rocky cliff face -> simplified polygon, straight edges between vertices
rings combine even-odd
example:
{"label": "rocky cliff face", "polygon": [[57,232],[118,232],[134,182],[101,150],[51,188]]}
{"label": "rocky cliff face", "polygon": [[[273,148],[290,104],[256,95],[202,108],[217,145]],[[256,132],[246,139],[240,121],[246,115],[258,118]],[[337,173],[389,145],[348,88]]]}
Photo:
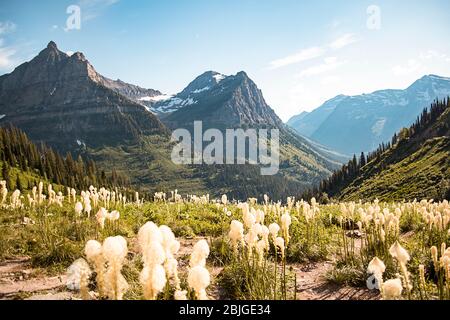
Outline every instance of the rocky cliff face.
{"label": "rocky cliff face", "polygon": [[[223,76],[218,73],[210,71],[198,77],[185,89],[179,94],[167,102],[176,110],[164,118],[165,123],[174,128],[191,124],[196,120],[202,120],[207,127],[228,128],[247,126],[260,126],[277,127],[282,126],[282,122],[272,109],[265,101],[261,92],[253,81],[249,78],[245,72],[240,72],[233,76]],[[157,106],[161,107],[166,102],[162,102]],[[175,98],[179,100],[177,105]]]}
{"label": "rocky cliff face", "polygon": [[120,79],[116,80],[113,80],[103,77],[100,81],[103,85],[127,97],[136,102],[141,103],[146,100],[155,97],[161,96],[162,94],[160,91],[152,89],[148,89],[124,82]]}
{"label": "rocky cliff face", "polygon": [[0,120],[1,125],[11,123],[21,128],[35,141],[44,141],[53,146],[62,152],[72,151],[84,146],[96,147],[121,144],[125,141],[132,141],[136,139],[142,134],[166,134],[167,130],[161,122],[140,104],[133,101],[119,92],[131,87],[120,84],[113,88],[113,81],[98,74],[83,54],[78,52],[70,56],[60,51],[54,42],[50,42],[47,47],[34,59],[19,66],[10,74],[0,76],[0,114],[4,115]]}

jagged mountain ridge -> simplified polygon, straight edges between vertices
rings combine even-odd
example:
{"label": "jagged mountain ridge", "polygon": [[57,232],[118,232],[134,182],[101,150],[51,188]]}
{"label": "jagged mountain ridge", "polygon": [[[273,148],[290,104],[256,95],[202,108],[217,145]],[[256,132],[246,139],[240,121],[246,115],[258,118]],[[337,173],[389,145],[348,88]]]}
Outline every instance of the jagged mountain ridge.
{"label": "jagged mountain ridge", "polygon": [[382,142],[388,141],[394,133],[403,127],[409,126],[422,111],[424,107],[429,105],[436,99],[441,99],[450,94],[450,78],[433,75],[423,77],[404,90],[382,90],[367,94],[355,96],[339,96],[328,101],[296,123],[290,122],[291,126],[298,132],[318,142],[342,153],[350,155],[373,150]]}
{"label": "jagged mountain ridge", "polygon": [[[25,131],[33,141],[43,141],[61,152],[82,153],[95,160],[109,173],[113,169],[129,175],[131,183],[157,190],[168,190],[176,188],[182,192],[233,192],[243,183],[235,179],[237,175],[221,174],[230,170],[212,166],[208,169],[212,175],[205,176],[202,167],[174,165],[170,160],[171,146],[168,128],[139,101],[151,94],[156,100],[160,93],[106,78],[98,73],[82,53],[78,52],[70,56],[59,50],[53,41],[33,59],[19,66],[11,73],[0,77],[0,125],[14,124]],[[339,165],[306,141],[287,129],[275,113],[265,102],[261,92],[244,72],[228,77],[212,72],[193,82],[178,96],[187,100],[193,95],[201,95],[200,103],[205,109],[206,123],[235,127],[250,125],[277,127],[283,130],[281,141],[283,158],[280,167],[281,174],[275,177],[254,176],[255,168],[239,166],[231,170],[239,172],[238,176],[253,180],[254,185],[245,192],[234,193],[242,198],[270,193],[280,199],[290,194],[299,193],[320,181]],[[206,104],[210,101],[222,101],[223,104]],[[221,117],[214,118],[214,112],[221,113]],[[167,116],[178,116],[177,111]],[[206,90],[204,85],[212,87]]]}
{"label": "jagged mountain ridge", "polygon": [[[316,184],[338,167],[347,158],[300,136],[286,126],[266,102],[261,91],[246,73],[242,71],[232,76],[225,76],[215,71],[208,71],[199,76],[182,91],[170,100],[164,101],[154,106],[164,110],[163,105],[169,103],[174,111],[169,113],[164,113],[159,115],[164,123],[172,129],[183,128],[191,130],[195,121],[202,121],[203,130],[213,128],[221,130],[237,128],[247,129],[272,128],[280,130],[280,142],[281,174],[287,178],[295,180],[305,184]],[[176,99],[182,102],[175,106],[173,103]]]}
{"label": "jagged mountain ridge", "polygon": [[0,124],[11,123],[22,129],[35,141],[44,141],[62,152],[73,151],[81,146],[96,147],[121,144],[125,141],[132,141],[144,134],[155,134],[168,135],[168,130],[162,123],[143,106],[135,102],[119,92],[131,87],[117,83],[113,91],[110,87],[114,82],[98,74],[82,53],[78,52],[70,56],[59,50],[53,41],[33,59],[18,66],[12,73],[0,76],[0,112],[3,116],[0,120]]}
{"label": "jagged mountain ridge", "polygon": [[146,100],[150,100],[152,98],[158,97],[164,95],[160,91],[152,89],[146,89],[139,86],[127,83],[119,79],[117,80],[112,80],[102,76],[102,84],[107,87],[135,101],[141,103]]}
{"label": "jagged mountain ridge", "polygon": [[196,98],[206,91],[210,90],[226,77],[218,72],[211,71],[207,71],[192,81],[184,90],[179,93],[175,95],[169,96],[160,96],[159,100],[154,102],[150,109],[156,114],[160,115],[162,117],[175,111],[181,108],[198,102],[197,101]]}
{"label": "jagged mountain ridge", "polygon": [[282,125],[282,122],[271,108],[267,104],[263,98],[260,90],[248,76],[245,72],[241,71],[235,75],[230,76],[226,76],[214,71],[208,71],[197,77],[181,92],[168,100],[159,102],[153,108],[156,112],[163,113],[169,113],[161,117],[166,124],[173,128],[189,125],[195,120],[202,120],[208,127],[231,128],[236,126],[249,125],[265,125],[275,127]]}

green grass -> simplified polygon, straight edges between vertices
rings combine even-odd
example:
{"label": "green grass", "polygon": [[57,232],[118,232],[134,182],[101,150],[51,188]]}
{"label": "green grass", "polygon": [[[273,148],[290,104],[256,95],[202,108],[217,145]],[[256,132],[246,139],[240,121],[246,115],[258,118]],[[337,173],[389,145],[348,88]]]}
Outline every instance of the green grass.
{"label": "green grass", "polygon": [[404,199],[437,199],[446,198],[444,193],[450,186],[450,138],[446,137],[442,137],[429,140],[417,151],[400,161],[388,167],[377,174],[366,179],[359,179],[342,191],[340,199],[344,201],[362,199],[372,200],[376,198],[383,201],[400,201]]}
{"label": "green grass", "polygon": [[[10,167],[10,182],[15,190],[17,185],[17,180],[20,179],[20,183],[24,190],[29,190],[29,186],[35,186],[38,182],[42,181],[46,185],[51,182],[49,180],[41,176],[38,172],[30,171],[23,171],[18,168],[14,167]],[[53,184],[53,188],[56,192],[60,191],[65,193],[65,187],[61,185]],[[0,160],[0,177],[2,170],[4,164]]]}
{"label": "green grass", "polygon": [[[56,205],[19,209],[0,208],[0,261],[16,257],[29,256],[33,267],[41,269],[53,274],[62,274],[73,261],[84,256],[83,251],[86,241],[93,239],[102,242],[106,237],[120,235],[128,239],[129,254],[122,272],[130,285],[130,289],[126,294],[126,299],[142,299],[142,290],[138,280],[142,262],[137,249],[136,238],[139,228],[148,221],[171,227],[178,239],[198,237],[206,237],[210,243],[211,253],[208,259],[208,267],[224,267],[223,271],[214,280],[220,287],[224,298],[269,299],[273,293],[274,249],[271,245],[265,268],[256,264],[242,265],[242,260],[236,260],[227,238],[230,222],[235,219],[242,221],[242,211],[235,205],[228,205],[231,216],[225,215],[222,209],[213,204],[175,203],[161,203],[147,202],[140,206],[133,204],[115,207],[121,214],[119,221],[113,222],[107,221],[104,229],[100,229],[95,218],[96,208],[92,213],[90,218],[75,216],[73,204],[65,202],[62,208]],[[329,282],[343,286],[365,287],[366,269],[369,262],[375,255],[385,262],[387,269],[385,273],[386,280],[394,278],[399,271],[397,264],[389,255],[387,248],[398,239],[410,253],[411,259],[407,267],[413,276],[413,281],[417,281],[418,268],[421,263],[427,266],[427,280],[432,293],[436,285],[431,262],[429,248],[434,245],[439,247],[442,242],[450,243],[448,228],[442,232],[432,231],[425,223],[420,213],[411,209],[403,214],[400,223],[400,235],[387,239],[385,243],[364,243],[361,249],[355,248],[355,241],[346,235],[348,229],[342,229],[338,220],[342,215],[339,204],[318,206],[320,210],[313,219],[307,222],[302,212],[298,213],[294,207],[291,211],[290,242],[286,249],[287,275],[289,279],[288,297],[294,296],[292,288],[294,281],[291,269],[292,265],[323,261],[334,262],[334,267],[325,275]],[[265,215],[265,225],[279,221],[279,217],[272,211]],[[381,210],[387,207],[392,213],[399,204],[380,203]],[[22,223],[24,217],[32,219],[35,223],[26,225]],[[180,265],[187,265],[186,257],[179,257]],[[344,221],[358,221],[358,214]],[[417,297],[418,291],[413,291],[413,297]],[[277,279],[277,285],[282,284],[281,279]],[[366,207],[357,204],[357,209]],[[173,294],[165,290],[164,295]]]}

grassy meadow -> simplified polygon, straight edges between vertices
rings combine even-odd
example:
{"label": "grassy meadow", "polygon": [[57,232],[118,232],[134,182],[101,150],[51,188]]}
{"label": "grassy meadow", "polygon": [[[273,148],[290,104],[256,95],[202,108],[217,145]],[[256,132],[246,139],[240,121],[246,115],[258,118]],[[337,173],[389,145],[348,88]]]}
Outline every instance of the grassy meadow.
{"label": "grassy meadow", "polygon": [[326,286],[358,288],[371,291],[375,299],[450,299],[449,263],[450,249],[445,248],[449,241],[450,204],[446,201],[437,203],[432,200],[387,203],[375,201],[370,203],[355,202],[331,203],[326,205],[289,198],[281,202],[274,202],[267,196],[258,201],[254,197],[243,203],[230,202],[225,195],[220,199],[211,199],[207,196],[180,196],[176,191],[168,194],[156,193],[153,201],[142,201],[137,193],[131,200],[112,190],[91,188],[80,193],[70,188],[56,192],[50,185],[41,185],[28,192],[8,191],[2,183],[0,218],[0,260],[3,264],[16,257],[28,257],[32,268],[49,275],[66,275],[66,286],[78,299],[303,299],[298,290],[300,281],[297,269],[302,266],[327,262],[331,266],[320,275]]}

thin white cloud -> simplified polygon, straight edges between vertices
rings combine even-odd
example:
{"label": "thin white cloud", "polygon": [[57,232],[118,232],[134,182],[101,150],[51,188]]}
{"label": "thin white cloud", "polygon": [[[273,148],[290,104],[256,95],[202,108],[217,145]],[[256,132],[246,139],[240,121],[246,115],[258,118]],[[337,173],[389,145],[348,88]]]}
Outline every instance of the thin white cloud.
{"label": "thin white cloud", "polygon": [[118,3],[121,0],[79,0],[78,2],[78,6],[80,6],[81,10],[81,17],[83,21],[87,21],[92,20],[98,17],[101,13],[101,11],[114,4]]}
{"label": "thin white cloud", "polygon": [[286,66],[290,65],[309,60],[320,57],[324,55],[326,51],[324,48],[320,47],[312,47],[310,48],[304,49],[295,54],[279,59],[270,62],[270,69],[275,69]]}
{"label": "thin white cloud", "polygon": [[344,48],[345,47],[358,41],[358,40],[355,34],[349,33],[340,37],[334,41],[329,45],[330,47],[331,48],[335,50]]}
{"label": "thin white cloud", "polygon": [[322,74],[336,69],[347,62],[343,61],[339,61],[338,58],[334,57],[329,57],[325,58],[322,64],[316,65],[308,68],[302,71],[294,77],[299,78],[303,78]]}
{"label": "thin white cloud", "polygon": [[86,7],[103,6],[109,6],[114,4],[120,1],[121,0],[81,0],[77,3],[82,7]]}
{"label": "thin white cloud", "polygon": [[13,23],[9,21],[1,22],[0,20],[0,35],[2,35],[10,33],[15,31],[17,26]]}
{"label": "thin white cloud", "polygon": [[428,50],[428,51],[420,53],[419,58],[422,60],[441,59],[446,59],[448,58],[446,54],[433,50]]}
{"label": "thin white cloud", "polygon": [[447,54],[434,50],[429,50],[420,53],[417,58],[408,59],[406,63],[397,65],[392,67],[392,71],[395,76],[409,76],[413,75],[415,76],[426,73],[431,73],[443,66],[450,62],[450,58]]}
{"label": "thin white cloud", "polygon": [[418,61],[415,59],[409,59],[407,63],[404,65],[398,65],[392,68],[394,75],[399,76],[411,75],[417,72],[422,68],[422,64]]}
{"label": "thin white cloud", "polygon": [[12,66],[14,63],[12,59],[16,52],[17,51],[12,48],[4,47],[1,47],[0,50],[0,69],[6,69],[12,67]]}
{"label": "thin white cloud", "polygon": [[[13,57],[16,53],[16,50],[14,48],[5,46],[4,45],[5,42],[3,38],[0,38],[0,69],[8,69],[12,67],[14,63],[13,58]],[[6,35],[15,31],[17,27],[13,22],[9,21],[0,21],[0,36],[5,35]]]}
{"label": "thin white cloud", "polygon": [[272,70],[298,63],[307,61],[321,57],[331,50],[338,50],[343,48],[358,41],[356,34],[348,33],[336,39],[330,43],[326,45],[322,46],[316,46],[304,49],[294,54],[278,59],[271,61],[270,64],[269,69]]}

